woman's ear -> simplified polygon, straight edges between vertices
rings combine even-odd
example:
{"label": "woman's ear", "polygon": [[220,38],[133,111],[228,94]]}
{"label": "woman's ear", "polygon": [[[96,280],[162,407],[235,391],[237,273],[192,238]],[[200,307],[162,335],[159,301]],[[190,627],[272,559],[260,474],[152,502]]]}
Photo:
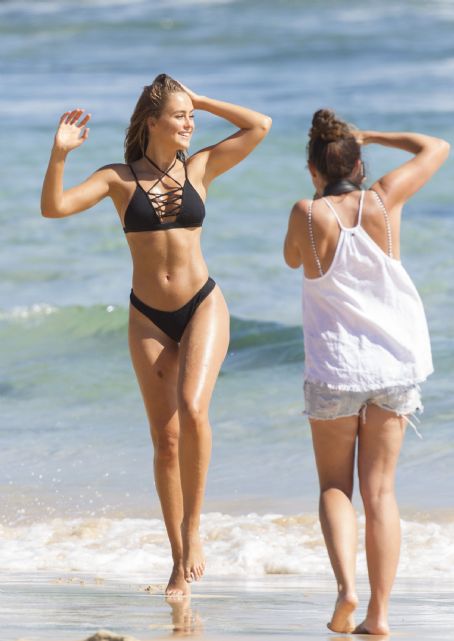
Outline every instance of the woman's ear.
{"label": "woman's ear", "polygon": [[365,181],[366,179],[366,174],[365,165],[362,159],[358,159],[357,164],[357,170],[361,183]]}
{"label": "woman's ear", "polygon": [[317,177],[317,173],[318,173],[314,166],[311,162],[308,162],[307,166],[308,166],[309,171],[313,179]]}
{"label": "woman's ear", "polygon": [[148,117],[147,118],[147,125],[148,129],[152,129],[156,124],[156,120],[154,117],[150,116]]}
{"label": "woman's ear", "polygon": [[360,157],[355,163],[351,176],[352,181],[358,184],[362,184],[366,178],[365,167],[364,163]]}

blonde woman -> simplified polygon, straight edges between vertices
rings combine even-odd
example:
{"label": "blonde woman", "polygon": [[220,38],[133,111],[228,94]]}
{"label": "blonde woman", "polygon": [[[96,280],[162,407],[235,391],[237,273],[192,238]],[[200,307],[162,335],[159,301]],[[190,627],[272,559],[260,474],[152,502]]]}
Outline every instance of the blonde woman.
{"label": "blonde woman", "polygon": [[[61,218],[84,211],[108,196],[112,199],[121,221],[132,256],[133,270],[129,323],[130,353],[147,412],[154,449],[154,475],[172,552],[173,568],[166,591],[169,596],[189,593],[190,581],[200,579],[205,570],[205,561],[199,535],[199,524],[211,447],[211,432],[208,415],[210,400],[229,343],[229,314],[222,292],[210,276],[200,248],[201,229],[205,215],[205,199],[211,182],[245,158],[266,135],[271,127],[271,118],[247,108],[198,95],[163,73],[143,91],[132,115],[125,142],[125,164],[108,165],[95,172],[84,182],[65,191],[63,184],[63,173],[67,154],[87,141],[89,116],[79,109],[64,113],[60,121],[42,191],[42,213],[44,217]],[[232,123],[238,130],[230,137],[186,157],[194,130],[194,110],[204,110]]]}

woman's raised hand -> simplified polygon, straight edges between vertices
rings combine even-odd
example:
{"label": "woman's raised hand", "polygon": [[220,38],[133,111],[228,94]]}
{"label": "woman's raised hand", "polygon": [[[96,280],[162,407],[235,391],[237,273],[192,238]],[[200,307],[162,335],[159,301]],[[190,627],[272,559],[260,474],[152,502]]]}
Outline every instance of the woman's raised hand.
{"label": "woman's raised hand", "polygon": [[355,139],[358,144],[358,145],[362,146],[367,144],[367,132],[356,129],[352,129],[351,133]]}
{"label": "woman's raised hand", "polygon": [[78,147],[87,139],[89,130],[86,126],[91,116],[87,114],[81,119],[82,114],[84,113],[84,109],[77,109],[70,112],[65,112],[61,117],[55,137],[55,147],[61,151],[69,152]]}
{"label": "woman's raised hand", "polygon": [[202,96],[201,96],[197,94],[182,83],[178,81],[181,86],[185,92],[189,95],[193,104],[194,108],[197,108]]}

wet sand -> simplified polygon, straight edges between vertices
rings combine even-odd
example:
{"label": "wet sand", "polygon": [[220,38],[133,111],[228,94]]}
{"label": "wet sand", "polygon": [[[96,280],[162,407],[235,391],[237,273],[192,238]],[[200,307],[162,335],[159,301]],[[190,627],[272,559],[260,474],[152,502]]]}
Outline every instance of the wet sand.
{"label": "wet sand", "polygon": [[[208,641],[239,641],[243,639],[321,640],[384,638],[359,635],[335,635],[326,629],[334,599],[334,582],[329,577],[273,576],[250,580],[208,577],[194,586],[192,598],[170,602],[163,597],[164,582],[147,585],[133,581],[127,582],[77,575],[35,575],[31,578],[21,574],[0,577],[0,638],[5,641],[85,641],[101,630],[108,630],[113,634],[98,638],[134,641],[148,641],[181,636]],[[400,580],[396,583],[390,610],[391,638],[428,641],[451,640],[454,621],[454,587],[451,581]],[[367,582],[361,580],[358,585],[360,600],[357,619],[361,621],[367,602]]]}

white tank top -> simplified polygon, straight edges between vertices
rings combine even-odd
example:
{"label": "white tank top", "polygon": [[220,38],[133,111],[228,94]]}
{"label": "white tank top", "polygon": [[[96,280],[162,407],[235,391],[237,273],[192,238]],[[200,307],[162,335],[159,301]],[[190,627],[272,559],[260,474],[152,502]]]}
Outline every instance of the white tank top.
{"label": "white tank top", "polygon": [[340,228],[340,235],[334,258],[327,272],[323,273],[317,253],[312,230],[312,201],[308,213],[310,237],[316,261],[321,275],[316,278],[304,278],[303,291],[303,325],[305,349],[305,380],[324,384],[334,389],[357,391],[367,391],[422,382],[433,370],[429,335],[423,305],[415,286],[399,260],[392,258],[391,234],[387,212],[377,194],[373,192],[381,204],[388,230],[388,256],[374,241],[361,226],[364,193],[362,191],[356,227],[345,228],[329,200],[323,199],[335,216]]}

